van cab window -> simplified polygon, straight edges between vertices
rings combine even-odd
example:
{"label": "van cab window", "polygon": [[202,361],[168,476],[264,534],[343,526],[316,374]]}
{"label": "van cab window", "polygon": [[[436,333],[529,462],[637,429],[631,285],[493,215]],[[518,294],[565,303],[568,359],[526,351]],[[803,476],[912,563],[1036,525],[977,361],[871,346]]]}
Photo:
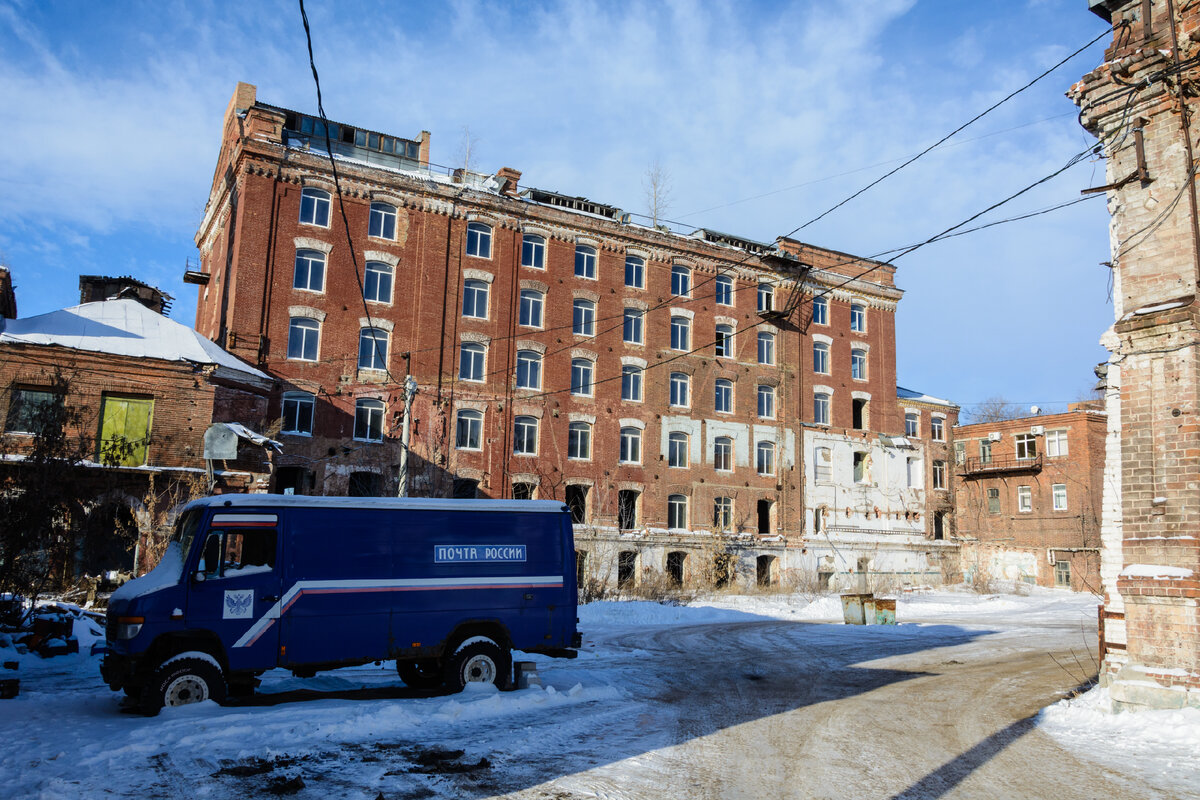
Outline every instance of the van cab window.
{"label": "van cab window", "polygon": [[211,531],[208,536],[199,569],[209,578],[229,577],[271,571],[274,567],[276,555],[276,530],[271,529]]}

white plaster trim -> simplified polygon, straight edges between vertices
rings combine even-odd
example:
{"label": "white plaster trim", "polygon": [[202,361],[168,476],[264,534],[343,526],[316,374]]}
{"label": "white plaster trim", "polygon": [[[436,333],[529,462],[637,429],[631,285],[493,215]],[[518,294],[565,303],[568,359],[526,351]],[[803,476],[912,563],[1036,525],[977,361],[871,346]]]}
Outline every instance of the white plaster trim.
{"label": "white plaster trim", "polygon": [[570,412],[568,415],[569,422],[585,422],[594,426],[596,418],[594,414],[589,414],[581,412]]}
{"label": "white plaster trim", "polygon": [[394,268],[398,267],[400,259],[396,255],[382,251],[369,250],[364,252],[364,261],[374,261],[383,262]]}
{"label": "white plaster trim", "polygon": [[385,330],[391,333],[394,328],[394,323],[389,320],[376,317],[359,317],[360,328],[373,328]]}
{"label": "white plaster trim", "polygon": [[315,308],[304,306],[289,306],[288,311],[290,317],[294,317],[305,318],[323,322],[326,317],[326,312]]}
{"label": "white plaster trim", "polygon": [[643,420],[636,418],[619,418],[619,425],[621,428],[632,427],[644,431],[646,426]]}
{"label": "white plaster trim", "polygon": [[573,292],[573,299],[585,299],[598,304],[600,296],[598,293],[583,289],[575,289]]}
{"label": "white plaster trim", "polygon": [[634,356],[622,356],[620,361],[623,366],[631,365],[641,367],[639,368],[646,369],[647,363],[645,359]]}
{"label": "white plaster trim", "polygon": [[399,214],[399,209],[405,205],[405,199],[397,195],[389,193],[384,191],[372,190],[369,195],[371,202],[382,202],[394,206]]}
{"label": "white plaster trim", "polygon": [[628,298],[623,301],[624,305],[624,308],[633,308],[644,312],[648,310],[648,304],[644,301],[631,298]]}
{"label": "white plaster trim", "polygon": [[484,346],[490,345],[491,336],[480,332],[468,331],[460,332],[460,342],[470,342],[483,344]]}
{"label": "white plaster trim", "polygon": [[834,394],[834,390],[832,387],[825,385],[813,385],[812,390],[816,393],[823,393],[828,394],[832,396]]}
{"label": "white plaster trim", "polygon": [[595,362],[598,360],[598,355],[596,352],[580,348],[575,348],[571,350],[571,359],[583,359]]}
{"label": "white plaster trim", "polygon": [[602,244],[600,240],[591,236],[577,235],[575,241],[577,245],[584,245],[592,247],[597,250],[597,261],[599,257],[599,252],[602,247]]}
{"label": "white plaster trim", "polygon": [[587,478],[564,478],[564,485],[570,486],[573,485],[583,485],[591,487],[595,485],[593,479]]}
{"label": "white plaster trim", "polygon": [[530,340],[517,340],[516,345],[517,351],[526,350],[534,351],[542,355],[544,355],[548,346],[542,343]]}
{"label": "white plaster trim", "polygon": [[310,175],[305,174],[301,178],[301,182],[302,188],[318,188],[330,192],[332,196],[336,191],[336,185],[333,181],[322,176]]}
{"label": "white plaster trim", "polygon": [[511,478],[513,483],[520,483],[531,484],[536,486],[540,484],[540,476],[532,473],[512,473]]}
{"label": "white plaster trim", "polygon": [[528,290],[535,290],[545,294],[548,292],[548,286],[545,282],[529,279],[521,279],[519,285],[521,289]]}
{"label": "white plaster trim", "polygon": [[867,392],[859,391],[852,391],[851,395],[853,399],[871,400],[871,394]]}
{"label": "white plaster trim", "polygon": [[459,410],[474,410],[482,413],[486,413],[489,404],[485,401],[476,401],[456,399],[455,404],[456,412]]}
{"label": "white plaster trim", "polygon": [[811,333],[810,338],[815,342],[825,344],[832,347],[833,343],[832,337],[818,333]]}
{"label": "white plaster trim", "polygon": [[870,344],[864,342],[858,341],[851,341],[851,348],[854,349],[862,350],[866,352],[870,352]]}
{"label": "white plaster trim", "polygon": [[328,255],[333,248],[333,245],[311,237],[294,237],[294,244],[297,250],[303,249],[316,250]]}
{"label": "white plaster trim", "polygon": [[[514,417],[525,416],[533,417],[539,420],[543,419],[544,407],[538,406],[523,406],[518,403],[514,403]],[[539,429],[539,438],[541,433]]]}
{"label": "white plaster trim", "polygon": [[464,279],[471,279],[480,280],[490,284],[494,281],[494,276],[492,273],[477,269],[469,268],[463,270]]}
{"label": "white plaster trim", "polygon": [[737,320],[733,317],[721,316],[714,316],[714,324],[723,324],[730,325],[734,330],[736,332],[738,324]]}
{"label": "white plaster trim", "polygon": [[521,234],[530,234],[540,236],[547,240],[553,238],[553,236],[549,229],[532,224],[526,223],[521,226]]}
{"label": "white plaster trim", "polygon": [[929,415],[933,418],[940,418],[944,420],[947,419],[947,414],[940,412],[935,412],[931,411]]}
{"label": "white plaster trim", "polygon": [[670,307],[670,314],[672,317],[676,316],[685,317],[690,320],[694,320],[694,311],[687,309],[674,307]]}
{"label": "white plaster trim", "polygon": [[633,256],[641,258],[646,261],[651,261],[650,251],[635,247],[627,247],[625,251],[626,256]]}

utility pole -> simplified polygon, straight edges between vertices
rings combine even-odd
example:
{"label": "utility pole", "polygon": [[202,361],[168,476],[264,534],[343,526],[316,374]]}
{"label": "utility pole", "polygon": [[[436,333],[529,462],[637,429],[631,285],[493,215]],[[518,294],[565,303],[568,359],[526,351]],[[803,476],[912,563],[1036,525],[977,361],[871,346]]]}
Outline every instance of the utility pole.
{"label": "utility pole", "polygon": [[398,484],[398,497],[407,497],[409,480],[408,467],[409,448],[411,433],[411,413],[413,400],[418,391],[418,385],[411,373],[410,353],[405,353],[404,357],[407,363],[407,372],[404,385],[405,393],[405,401],[402,423],[402,449],[400,455],[399,477]]}

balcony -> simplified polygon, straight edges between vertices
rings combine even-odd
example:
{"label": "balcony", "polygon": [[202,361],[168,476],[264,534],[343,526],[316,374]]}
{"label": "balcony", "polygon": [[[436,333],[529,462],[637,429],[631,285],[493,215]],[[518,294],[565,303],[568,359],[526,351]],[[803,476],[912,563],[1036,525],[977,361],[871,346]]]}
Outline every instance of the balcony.
{"label": "balcony", "polygon": [[998,473],[1017,473],[1021,472],[1036,473],[1040,472],[1043,466],[1043,456],[1039,454],[1033,458],[1004,457],[997,457],[986,460],[978,458],[967,458],[964,463],[959,465],[959,475],[963,477],[970,477]]}

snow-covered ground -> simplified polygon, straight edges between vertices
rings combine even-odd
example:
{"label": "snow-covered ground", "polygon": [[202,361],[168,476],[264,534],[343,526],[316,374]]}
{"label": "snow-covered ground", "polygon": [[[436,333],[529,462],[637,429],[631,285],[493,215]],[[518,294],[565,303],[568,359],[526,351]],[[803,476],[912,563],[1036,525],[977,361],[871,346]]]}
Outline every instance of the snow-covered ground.
{"label": "snow-covered ground", "polygon": [[[0,705],[0,797],[46,799],[103,796],[242,797],[251,778],[260,790],[302,797],[454,797],[437,782],[450,772],[473,779],[471,797],[490,796],[487,774],[523,768],[519,760],[502,764],[496,754],[512,752],[514,738],[562,728],[564,738],[577,734],[566,721],[587,711],[594,719],[620,719],[644,713],[643,698],[652,691],[655,653],[620,647],[618,641],[655,629],[777,620],[807,621],[804,635],[818,646],[838,647],[846,632],[837,597],[810,599],[793,595],[718,596],[677,607],[647,602],[600,602],[579,608],[586,644],[578,659],[570,661],[517,655],[537,663],[544,686],[504,693],[479,688],[451,697],[412,692],[398,679],[391,663],[340,670],[302,681],[278,670],[267,674],[254,704],[222,707],[209,703],[165,711],[153,720],[120,711],[121,694],[109,691],[99,679],[98,658],[87,653],[95,631],[76,625],[82,653],[44,660],[32,655],[20,656],[21,695]],[[1080,758],[1127,777],[1153,776],[1156,786],[1177,787],[1181,798],[1200,788],[1200,710],[1111,715],[1103,710],[1107,698],[1099,690],[1052,706],[1039,716],[1039,726]],[[967,591],[941,590],[899,598],[897,613],[901,626],[875,631],[880,637],[914,637],[928,649],[948,646],[947,622],[980,636],[985,648],[1010,648],[1039,625],[1055,628],[1042,636],[1070,637],[1079,647],[1079,660],[1064,669],[1091,669],[1086,643],[1095,641],[1095,598],[1060,591],[1033,589],[1027,594],[981,596]],[[623,768],[633,779],[638,757],[606,763],[606,777],[619,783]],[[14,657],[12,649],[0,651],[4,661]],[[582,754],[579,770],[591,766]],[[497,780],[496,794],[508,786]]]}

